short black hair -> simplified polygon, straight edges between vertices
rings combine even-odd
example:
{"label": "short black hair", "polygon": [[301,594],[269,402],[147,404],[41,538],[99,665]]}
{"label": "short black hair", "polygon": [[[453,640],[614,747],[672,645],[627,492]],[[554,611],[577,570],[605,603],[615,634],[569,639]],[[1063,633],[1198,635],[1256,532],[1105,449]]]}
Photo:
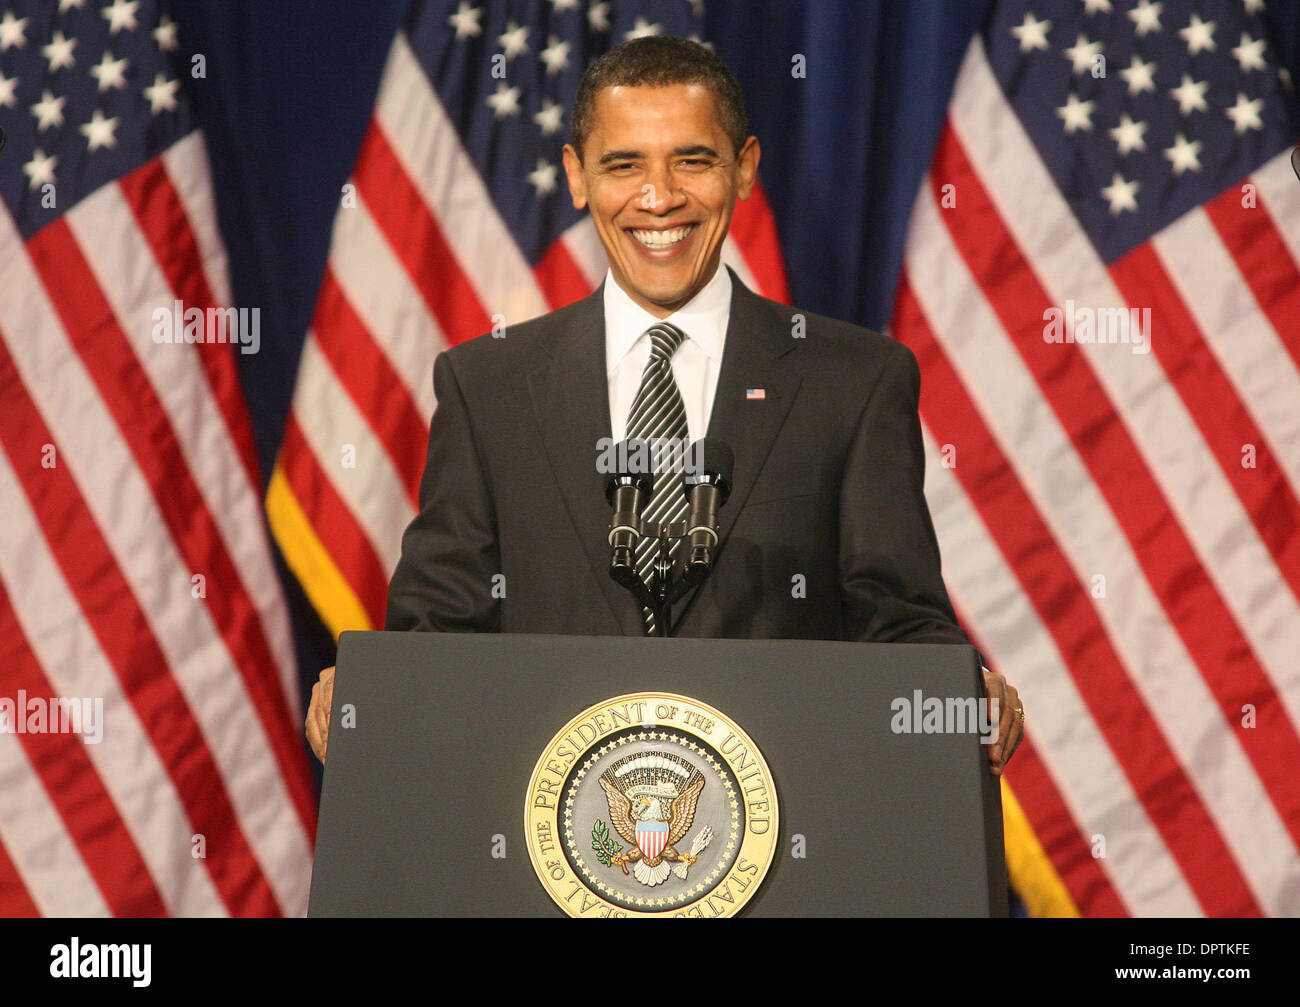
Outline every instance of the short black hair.
{"label": "short black hair", "polygon": [[685,38],[670,36],[644,36],[623,43],[601,55],[588,66],[577,89],[572,115],[573,143],[581,161],[583,146],[592,129],[596,96],[602,89],[618,86],[663,87],[680,84],[697,84],[706,86],[714,95],[721,123],[733,144],[733,153],[738,154],[748,136],[748,124],[740,87],[733,73],[717,55],[704,45]]}

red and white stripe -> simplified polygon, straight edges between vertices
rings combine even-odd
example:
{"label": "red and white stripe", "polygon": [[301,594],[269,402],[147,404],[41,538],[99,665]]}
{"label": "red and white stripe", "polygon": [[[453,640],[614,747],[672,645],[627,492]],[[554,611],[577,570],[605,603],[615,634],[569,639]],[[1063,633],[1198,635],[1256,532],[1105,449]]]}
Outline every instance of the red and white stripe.
{"label": "red and white stripe", "polygon": [[[923,371],[922,415],[931,443],[931,500],[953,598],[994,664],[1017,683],[1029,715],[1027,749],[1009,769],[1009,782],[1081,912],[1145,915],[1300,914],[1300,700],[1300,412],[1300,305],[1300,196],[1282,156],[1256,174],[1257,208],[1243,208],[1235,186],[1108,267],[1083,233],[1002,94],[978,38],[966,56],[943,137],[914,209],[893,329],[917,354]],[[1151,353],[1143,355],[1124,345],[1045,343],[1043,310],[1078,305],[1151,308]],[[955,449],[955,466],[944,469],[939,444]],[[940,204],[944,185],[955,185],[956,207]],[[1244,445],[1255,448],[1256,468],[1242,467]]]}
{"label": "red and white stripe", "polygon": [[[498,323],[516,324],[589,294],[605,277],[605,258],[593,225],[586,219],[561,236],[535,268],[520,252],[402,31],[390,51],[373,117],[349,183],[349,197],[336,213],[325,279],[305,345],[279,466],[329,558],[358,598],[369,627],[382,627],[387,583],[398,556],[401,533],[414,514],[434,401],[431,378],[434,357],[444,348],[489,331]],[[771,296],[785,296],[775,237],[759,192],[751,205],[738,208],[733,230],[740,240],[727,239],[723,257],[748,284]]]}
{"label": "red and white stripe", "polygon": [[[201,138],[193,133],[157,159],[94,193],[24,243],[7,213],[0,213],[0,505],[0,623],[7,655],[6,693],[103,699],[104,739],[98,746],[55,735],[0,736],[0,768],[25,798],[0,816],[0,841],[16,876],[5,903],[55,914],[301,915],[306,909],[315,803],[301,738],[295,663],[285,604],[270,557],[251,436],[230,345],[153,343],[153,310],[226,305],[229,291]],[[205,578],[204,598],[192,596],[193,576]],[[195,858],[196,836],[202,836],[207,856]],[[50,444],[57,463],[41,465]]]}

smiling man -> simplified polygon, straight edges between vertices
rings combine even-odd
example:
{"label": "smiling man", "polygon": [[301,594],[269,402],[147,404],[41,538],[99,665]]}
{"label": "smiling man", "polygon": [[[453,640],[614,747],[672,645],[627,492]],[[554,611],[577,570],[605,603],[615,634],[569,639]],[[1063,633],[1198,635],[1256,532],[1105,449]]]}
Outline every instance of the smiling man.
{"label": "smiling man", "polygon": [[[674,611],[673,635],[727,638],[791,638],[967,644],[942,585],[938,547],[923,494],[924,457],[917,408],[920,375],[911,352],[881,335],[759,298],[720,262],[736,199],[749,198],[760,157],[734,76],[709,49],[684,39],[652,36],[623,44],[591,63],[578,89],[564,164],[575,207],[589,210],[609,260],[608,276],[593,296],[542,317],[441,353],[433,371],[437,399],[418,513],[407,530],[389,592],[387,629],[636,635],[653,631],[653,617],[609,577],[608,510],[596,461],[600,445],[631,436],[711,437],[726,442],[736,454],[732,493],[722,512],[713,571]],[[1000,708],[999,737],[989,748],[990,770],[997,775],[1024,732],[1018,695],[1001,676],[985,672],[986,687]],[[306,730],[318,757],[325,754],[334,671],[328,668],[314,690]],[[646,513],[681,500],[675,481],[664,478]]]}
{"label": "smiling man", "polygon": [[[661,38],[639,44],[626,44],[593,63],[580,86],[573,114],[574,143],[565,147],[564,166],[576,208],[588,207],[609,260],[611,277],[629,300],[661,319],[688,304],[719,272],[721,252],[737,198],[748,199],[756,177],[760,152],[757,138],[747,135],[743,106],[734,79],[707,49],[688,63],[682,62],[683,39]],[[703,79],[684,80],[692,63]]]}

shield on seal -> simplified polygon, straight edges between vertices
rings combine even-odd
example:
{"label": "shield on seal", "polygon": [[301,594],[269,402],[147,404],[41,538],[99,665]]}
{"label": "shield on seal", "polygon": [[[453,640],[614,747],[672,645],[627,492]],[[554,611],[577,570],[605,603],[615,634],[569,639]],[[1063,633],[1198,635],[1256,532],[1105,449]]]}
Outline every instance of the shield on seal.
{"label": "shield on seal", "polygon": [[660,857],[666,845],[669,829],[667,822],[651,821],[637,821],[636,826],[637,845],[648,860]]}

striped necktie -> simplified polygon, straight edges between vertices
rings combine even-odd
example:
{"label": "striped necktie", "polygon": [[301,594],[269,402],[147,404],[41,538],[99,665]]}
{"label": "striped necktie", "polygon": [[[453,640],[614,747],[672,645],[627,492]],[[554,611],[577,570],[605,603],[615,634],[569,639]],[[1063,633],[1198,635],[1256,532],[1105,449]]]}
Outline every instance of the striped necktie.
{"label": "striped necktie", "polygon": [[[660,322],[647,329],[651,342],[651,354],[644,371],[640,387],[629,414],[626,437],[630,440],[641,439],[654,443],[675,445],[678,450],[661,450],[651,453],[656,465],[654,492],[642,515],[647,522],[669,523],[686,520],[688,505],[677,469],[689,435],[685,407],[672,372],[671,358],[685,338],[685,333],[668,323]],[[659,550],[657,539],[646,536],[639,542],[636,553],[636,565],[639,576],[649,585]],[[647,635],[654,635],[656,630],[653,609],[642,607]],[[670,548],[670,556],[675,562],[680,542],[673,541]]]}

